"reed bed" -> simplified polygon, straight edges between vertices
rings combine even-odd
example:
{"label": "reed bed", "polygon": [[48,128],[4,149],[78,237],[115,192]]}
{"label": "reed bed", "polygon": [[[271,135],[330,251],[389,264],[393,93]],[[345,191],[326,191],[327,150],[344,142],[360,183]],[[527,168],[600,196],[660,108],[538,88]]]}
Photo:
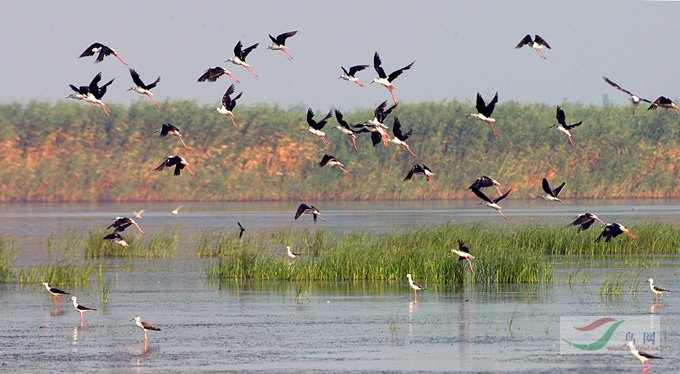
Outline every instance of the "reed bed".
{"label": "reed bed", "polygon": [[10,282],[15,280],[16,274],[15,262],[16,248],[13,240],[8,237],[4,236],[0,236],[0,282]]}
{"label": "reed bed", "polygon": [[124,240],[128,243],[129,247],[125,249],[121,246],[102,239],[109,231],[98,230],[89,232],[85,240],[85,258],[92,259],[107,257],[133,257],[156,258],[171,258],[175,256],[177,239],[179,234],[175,230],[161,231],[148,235],[126,235]]}
{"label": "reed bed", "polygon": [[38,284],[44,280],[52,284],[57,284],[61,287],[76,288],[83,288],[87,286],[91,280],[96,270],[94,263],[73,263],[66,261],[36,265],[23,269],[19,272],[19,283],[34,283]]}

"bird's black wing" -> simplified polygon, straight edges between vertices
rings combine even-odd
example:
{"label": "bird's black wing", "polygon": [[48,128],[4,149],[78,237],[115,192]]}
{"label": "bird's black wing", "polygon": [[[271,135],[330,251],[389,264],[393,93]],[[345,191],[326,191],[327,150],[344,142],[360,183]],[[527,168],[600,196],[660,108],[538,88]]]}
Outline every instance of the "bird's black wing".
{"label": "bird's black wing", "polygon": [[170,161],[169,160],[169,158],[166,158],[159,166],[152,170],[159,172],[163,171],[164,167],[166,166],[166,162]]}
{"label": "bird's black wing", "polygon": [[112,84],[115,79],[115,77],[108,82],[100,87],[98,89],[95,93],[94,91],[93,94],[95,97],[95,98],[100,99],[104,96],[107,90],[107,87]]}
{"label": "bird's black wing", "polygon": [[382,140],[382,136],[379,133],[375,132],[371,132],[371,140],[374,147],[379,144]]}
{"label": "bird's black wing", "polygon": [[98,63],[103,61],[104,59],[104,57],[108,56],[113,53],[114,53],[113,49],[110,48],[104,45],[103,44],[95,61],[95,63]]}
{"label": "bird's black wing", "polygon": [[286,45],[285,44],[286,39],[295,35],[296,35],[297,31],[292,31],[284,33],[278,35],[275,40],[276,44],[282,45]]}
{"label": "bird's black wing", "polygon": [[235,46],[233,51],[235,56],[242,60],[243,60],[242,55],[242,42],[239,40]]}
{"label": "bird's black wing", "polygon": [[212,67],[208,69],[207,69],[205,73],[198,78],[197,81],[202,82],[207,81],[211,82],[215,82],[219,77],[225,74],[225,70],[223,68],[219,67]]}
{"label": "bird's black wing", "polygon": [[521,48],[525,45],[528,45],[532,44],[532,40],[530,35],[528,33],[516,46],[515,48]]}
{"label": "bird's black wing", "polygon": [[595,223],[595,219],[593,219],[591,218],[580,224],[578,229],[577,232],[584,231],[588,229]]}
{"label": "bird's black wing", "polygon": [[569,130],[575,127],[577,127],[581,125],[582,123],[582,121],[571,125],[566,125],[563,127],[567,130]]}
{"label": "bird's black wing", "polygon": [[558,187],[553,190],[555,198],[556,197],[558,197],[566,183],[566,182],[561,183]]}
{"label": "bird's black wing", "polygon": [[387,76],[384,70],[381,66],[381,60],[379,55],[377,51],[376,51],[374,55],[374,68],[380,78],[387,78]]}
{"label": "bird's black wing", "polygon": [[604,81],[616,89],[626,93],[631,96],[633,96],[633,94],[629,91],[623,88],[617,84],[606,77],[603,77]]}
{"label": "bird's black wing", "polygon": [[359,71],[366,69],[370,65],[357,65],[350,67],[348,74],[347,72],[345,73],[349,75],[349,76],[353,76]]}
{"label": "bird's black wing", "polygon": [[554,192],[553,192],[547,179],[545,178],[543,178],[542,183],[542,188],[546,194],[553,196],[555,196]]}
{"label": "bird's black wing", "polygon": [[349,72],[342,66],[341,67],[341,68],[343,72],[346,76],[351,76]]}
{"label": "bird's black wing", "polygon": [[478,93],[477,92],[476,105],[476,109],[478,113],[483,114],[486,108],[486,105],[484,100],[480,94]]}
{"label": "bird's black wing", "polygon": [[309,107],[307,113],[306,118],[307,122],[310,127],[315,128],[316,124],[316,121],[313,120],[314,114],[313,110],[310,108]]}
{"label": "bird's black wing", "polygon": [[247,55],[259,45],[259,43],[255,43],[255,44],[248,47],[242,50],[242,55],[241,60],[245,61]]}
{"label": "bird's black wing", "polygon": [[222,101],[222,103],[225,107],[225,109],[228,105],[230,100],[229,96],[234,93],[235,89],[235,88],[234,84],[231,84],[223,96]]}
{"label": "bird's black wing", "polygon": [[537,43],[545,46],[546,48],[551,49],[550,45],[542,38],[538,35],[535,35],[534,40]]}
{"label": "bird's black wing", "polygon": [[297,219],[307,210],[311,207],[303,203],[301,204],[300,204],[296,211],[294,219],[298,220]]}
{"label": "bird's black wing", "polygon": [[90,46],[84,51],[83,51],[79,57],[79,58],[93,56],[95,53],[94,49],[104,47],[104,45],[100,43],[96,42],[97,43],[94,43]]}
{"label": "bird's black wing", "polygon": [[160,75],[155,81],[145,86],[145,89],[149,90],[155,88],[160,81],[161,79]]}
{"label": "bird's black wing", "polygon": [[340,111],[336,109],[335,111],[334,111],[337,122],[343,127],[345,128],[350,129],[349,124],[344,120],[343,115]]}
{"label": "bird's black wing", "polygon": [[493,201],[489,198],[481,191],[480,190],[475,188],[471,188],[471,191],[477,196],[481,199],[489,203],[493,203]]}
{"label": "bird's black wing", "polygon": [[646,352],[638,351],[638,353],[640,356],[652,359],[662,359],[662,357],[654,355],[651,354]]}
{"label": "bird's black wing", "polygon": [[498,101],[498,92],[496,92],[494,98],[486,105],[485,110],[482,114],[483,114],[487,117],[490,117],[492,114]]}
{"label": "bird's black wing", "polygon": [[407,140],[411,135],[412,133],[412,129],[410,129],[405,133],[402,132],[401,128],[401,124],[397,117],[395,117],[395,119],[393,123],[393,132],[396,138],[403,141]]}
{"label": "bird's black wing", "polygon": [[324,167],[328,162],[334,158],[333,156],[326,154],[324,154],[321,161],[319,163],[320,167]]}
{"label": "bird's black wing", "polygon": [[391,73],[390,74],[388,77],[388,81],[392,82],[406,70],[410,69],[413,65],[416,62],[414,61],[408,65]]}
{"label": "bird's black wing", "polygon": [[508,190],[507,192],[494,200],[492,201],[495,203],[497,203],[501,201],[507,197],[511,192],[513,190]]}
{"label": "bird's black wing", "polygon": [[319,128],[319,130],[325,126],[328,121],[333,115],[333,110],[330,110],[327,114],[322,120],[318,122]]}
{"label": "bird's black wing", "polygon": [[560,124],[563,126],[567,126],[566,121],[566,116],[564,110],[559,106],[557,106],[556,113],[556,118],[559,124]]}
{"label": "bird's black wing", "polygon": [[98,85],[101,80],[102,76],[102,73],[100,72],[93,78],[88,87],[90,92],[94,94],[94,93],[98,91],[99,87]]}
{"label": "bird's black wing", "polygon": [[233,98],[229,98],[228,96],[228,102],[226,106],[226,109],[230,111],[231,111],[235,108],[237,100],[241,97],[243,92],[240,92],[238,95]]}
{"label": "bird's black wing", "polygon": [[461,251],[469,254],[470,253],[470,249],[466,246],[464,242],[460,240],[458,240],[458,242],[459,250]]}
{"label": "bird's black wing", "polygon": [[277,40],[278,39],[274,37],[270,34],[268,34],[269,37],[273,44],[279,44]]}
{"label": "bird's black wing", "polygon": [[130,68],[129,70],[133,81],[135,85],[139,87],[144,88],[145,86],[144,82],[142,81],[138,73],[134,69]]}
{"label": "bird's black wing", "polygon": [[404,181],[408,180],[412,180],[411,179],[417,168],[417,165],[413,165],[412,167],[405,178],[404,177]]}

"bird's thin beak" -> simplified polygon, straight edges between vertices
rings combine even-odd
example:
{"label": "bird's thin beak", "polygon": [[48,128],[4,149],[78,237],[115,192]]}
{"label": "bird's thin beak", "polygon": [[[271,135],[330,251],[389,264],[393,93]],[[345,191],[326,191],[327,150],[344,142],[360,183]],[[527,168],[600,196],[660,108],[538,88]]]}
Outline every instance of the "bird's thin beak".
{"label": "bird's thin beak", "polygon": [[136,319],[133,318],[129,321],[134,321]]}
{"label": "bird's thin beak", "polygon": [[130,91],[134,89],[132,88],[130,88],[127,90],[125,91]]}

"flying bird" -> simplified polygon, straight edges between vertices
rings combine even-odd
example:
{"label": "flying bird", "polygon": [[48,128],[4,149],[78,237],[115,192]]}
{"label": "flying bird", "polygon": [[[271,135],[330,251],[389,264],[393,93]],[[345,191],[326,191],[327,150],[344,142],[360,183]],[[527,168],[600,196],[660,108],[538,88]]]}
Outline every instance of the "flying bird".
{"label": "flying bird", "polygon": [[627,344],[630,354],[635,358],[641,363],[642,367],[642,374],[646,374],[648,369],[652,367],[648,360],[653,359],[662,359],[662,357],[650,354],[642,351],[638,351],[635,347],[634,342],[630,341]]}
{"label": "flying bird", "polygon": [[651,290],[655,297],[655,301],[658,303],[660,295],[662,297],[665,292],[669,292],[667,289],[661,288],[653,284],[654,281],[653,278],[648,278],[649,285]]}
{"label": "flying bird", "polygon": [[92,56],[98,54],[95,60],[95,64],[103,61],[104,57],[108,56],[112,54],[118,59],[125,65],[128,65],[120,56],[116,51],[109,47],[100,43],[96,42],[87,48],[79,57],[80,58]]}
{"label": "flying bird", "polygon": [[414,299],[417,299],[417,291],[424,290],[426,290],[426,288],[417,283],[414,282],[412,278],[412,276],[410,273],[406,275],[409,283],[409,285],[414,291]]}
{"label": "flying bird", "polygon": [[114,228],[114,233],[118,233],[123,232],[127,228],[132,225],[136,227],[140,233],[144,234],[144,232],[134,219],[127,217],[117,217],[113,220],[115,221],[108,226],[107,225],[107,229]]}
{"label": "flying bird", "polygon": [[175,126],[169,123],[167,123],[162,124],[162,128],[159,130],[153,131],[160,133],[160,137],[165,137],[168,135],[174,136],[178,138],[183,145],[186,150],[192,149],[186,145],[183,139],[183,137],[179,131],[179,129]]}
{"label": "flying bird", "polygon": [[142,214],[146,211],[143,209],[139,211],[134,211],[133,214],[134,218],[141,219],[142,219]]}
{"label": "flying bird", "polygon": [[394,88],[393,81],[405,71],[411,68],[415,61],[411,62],[410,64],[387,75],[381,65],[382,63],[379,55],[377,50],[374,55],[374,68],[378,75],[378,77],[373,79],[372,83],[377,83],[387,88],[390,94],[395,105],[399,105],[394,95]]}
{"label": "flying bird", "polygon": [[647,99],[638,96],[623,88],[606,77],[603,77],[606,83],[618,90],[619,90],[629,95],[634,109],[638,106],[640,102],[646,102],[651,104],[651,101]]}
{"label": "flying bird", "polygon": [[176,209],[175,209],[171,211],[171,214],[176,215],[178,215],[181,208],[183,208],[183,205],[178,206]]}
{"label": "flying bird", "polygon": [[494,186],[500,196],[502,193],[498,187],[502,185],[496,180],[487,176],[482,176],[478,178],[477,178],[469,188],[469,189],[473,189],[474,188],[478,190],[480,190],[483,188],[491,187]]}
{"label": "flying bird", "polygon": [[243,235],[243,234],[246,230],[240,223],[238,220],[237,223],[239,227],[239,237],[237,238],[241,239]]}
{"label": "flying bird", "polygon": [[606,224],[602,233],[598,237],[594,242],[599,242],[603,237],[605,240],[605,242],[609,242],[612,239],[622,234],[628,235],[631,239],[635,240],[638,238],[634,235],[627,229],[622,225],[618,223],[609,223]]}
{"label": "flying bird", "polygon": [[470,249],[465,245],[463,241],[459,240],[458,241],[459,250],[453,249],[451,249],[451,252],[459,256],[459,261],[466,260],[473,275],[474,271],[472,266],[472,262],[471,260],[475,258],[475,257],[470,254]]}
{"label": "flying bird", "polygon": [[156,86],[160,81],[160,75],[153,83],[146,84],[142,81],[139,75],[135,70],[130,68],[129,71],[131,75],[132,79],[135,85],[127,90],[129,91],[133,91],[147,96],[154,104],[158,109],[159,107],[157,102],[153,98],[153,94],[150,90],[156,87]]}
{"label": "flying bird", "polygon": [[235,88],[234,84],[231,84],[223,96],[222,101],[222,106],[215,109],[220,114],[225,115],[229,117],[234,127],[237,128],[237,125],[234,118],[233,111],[236,105],[236,101],[241,98],[243,91],[233,98],[230,96],[235,92]]}
{"label": "flying bird", "polygon": [[[402,132],[401,128],[401,124],[398,118],[399,117],[395,117],[393,124],[392,131],[394,135],[389,141],[397,145],[401,145],[403,147],[412,155],[417,158],[418,156],[412,151],[410,147],[405,141],[410,137],[412,133],[412,129],[405,133]],[[380,138],[377,138],[378,142],[380,141]]]}
{"label": "flying bird", "polygon": [[43,285],[52,296],[53,297],[53,301],[56,301],[56,299],[60,299],[58,300],[63,303],[63,299],[62,299],[61,295],[67,295],[71,294],[60,289],[52,287],[47,283],[49,282],[42,282],[41,284]]}
{"label": "flying bird", "polygon": [[476,188],[470,187],[471,191],[482,200],[479,205],[485,205],[496,210],[506,221],[510,221],[502,212],[502,207],[498,203],[507,197],[511,192],[511,190],[509,190],[504,194],[497,198],[493,200],[486,196],[483,192]]}
{"label": "flying bird", "polygon": [[538,197],[545,200],[550,201],[556,201],[561,203],[565,203],[558,197],[566,183],[564,182],[556,188],[552,189],[547,179],[543,177],[542,184],[542,188],[545,194]]}
{"label": "flying bird", "polygon": [[344,165],[342,164],[340,160],[331,155],[325,154],[324,155],[319,163],[320,167],[328,166],[331,167],[336,167],[341,170],[345,173],[349,173],[348,171],[344,169]]}
{"label": "flying bird", "polygon": [[578,226],[577,232],[585,231],[591,227],[595,222],[599,222],[603,225],[606,225],[606,223],[594,214],[586,212],[587,213],[579,214],[568,226]]}
{"label": "flying bird", "polygon": [[75,94],[70,94],[67,98],[86,101],[95,107],[99,104],[108,116],[113,112],[101,101],[107,90],[107,87],[112,84],[115,79],[112,79],[107,83],[99,87],[99,83],[101,80],[101,71],[92,80],[88,86],[83,86],[77,87],[73,85],[69,85],[72,90],[76,92]]}
{"label": "flying bird", "polygon": [[186,168],[189,173],[193,176],[195,175],[191,169],[189,164],[183,157],[176,155],[169,155],[160,165],[152,170],[160,172],[166,167],[171,167],[175,165],[174,176],[179,176],[182,169]]}
{"label": "flying bird", "polygon": [[71,299],[73,303],[74,307],[80,314],[80,319],[82,323],[83,319],[83,313],[92,311],[96,311],[97,309],[92,308],[81,305],[77,303],[77,299],[76,296],[72,296]]}
{"label": "flying bird", "polygon": [[203,82],[207,81],[210,82],[214,82],[223,75],[228,75],[236,84],[241,82],[236,78],[233,75],[230,71],[221,67],[210,67],[207,71],[196,80],[199,82]]}
{"label": "flying bird", "polygon": [[129,321],[135,321],[135,323],[139,328],[143,330],[144,334],[144,339],[146,342],[147,338],[147,331],[150,330],[156,331],[160,331],[162,330],[158,327],[150,323],[143,321],[141,321],[141,317],[138,315]]}
{"label": "flying bird", "polygon": [[660,96],[652,102],[652,103],[648,108],[648,110],[654,110],[658,107],[660,107],[674,110],[679,116],[680,114],[680,110],[679,110],[677,105],[670,99],[666,97],[662,96]]}
{"label": "flying bird", "polygon": [[259,77],[248,63],[246,63],[246,59],[247,55],[259,45],[259,42],[244,49],[240,40],[238,42],[234,48],[234,56],[226,60],[226,62],[230,62],[236,65],[242,66],[248,70],[252,75],[255,79],[259,79]]}
{"label": "flying bird", "polygon": [[517,44],[516,49],[521,48],[526,45],[531,47],[535,49],[538,54],[541,58],[546,59],[541,50],[545,48],[551,49],[550,45],[542,38],[538,35],[535,35],[533,41],[530,35],[527,35]]}
{"label": "flying bird", "polygon": [[337,108],[334,112],[338,125],[335,126],[339,131],[349,137],[356,152],[358,152],[358,147],[356,143],[356,133],[360,132],[362,131],[357,131],[352,129],[349,124],[343,119],[343,115]]}
{"label": "flying bird", "polygon": [[317,122],[313,119],[314,113],[312,109],[308,107],[307,118],[306,116],[308,127],[301,130],[307,130],[311,133],[318,136],[320,139],[327,147],[332,148],[332,146],[325,137],[325,133],[321,130],[326,124],[329,118],[333,115],[333,111],[331,109],[328,113],[323,119]]}
{"label": "flying bird", "polygon": [[365,86],[361,83],[359,81],[355,76],[356,73],[365,69],[369,67],[369,65],[356,65],[351,67],[347,71],[342,65],[341,68],[344,74],[339,77],[338,79],[342,79],[346,81],[353,82],[361,87]]}
{"label": "flying bird", "polygon": [[122,248],[121,256],[124,256],[125,252],[125,251],[129,246],[128,244],[120,234],[119,234],[117,230],[116,232],[109,234],[102,238],[103,240],[107,240],[117,245],[120,245]]}
{"label": "flying bird", "polygon": [[384,122],[392,111],[396,108],[396,104],[392,106],[386,110],[387,101],[383,101],[382,103],[377,106],[374,110],[374,118],[363,124],[352,126],[359,129],[358,132],[371,132],[372,139],[374,139],[373,133],[377,133],[382,139],[385,147],[387,147],[391,138],[387,131],[388,127],[384,123]]}
{"label": "flying bird", "polygon": [[496,92],[495,96],[487,105],[481,95],[477,93],[476,105],[477,113],[472,113],[468,116],[476,118],[485,122],[490,126],[492,130],[495,137],[499,136],[493,124],[497,121],[493,118],[491,116],[498,101],[498,92]]}
{"label": "flying bird", "polygon": [[301,204],[300,204],[295,214],[294,219],[297,220],[301,215],[306,214],[311,214],[313,217],[315,223],[317,222],[317,218],[321,219],[322,221],[326,222],[326,220],[322,217],[320,212],[316,207],[308,205],[307,205],[303,203]]}
{"label": "flying bird", "polygon": [[403,181],[410,180],[414,174],[422,174],[428,181],[431,185],[435,191],[439,192],[440,191],[433,180],[432,177],[434,174],[429,167],[424,164],[420,165],[418,164],[414,164]]}
{"label": "flying bird", "polygon": [[280,50],[287,57],[289,61],[293,61],[293,57],[289,54],[287,45],[285,45],[286,39],[295,35],[296,35],[297,31],[291,31],[285,33],[279,34],[277,37],[273,37],[270,33],[269,36],[270,40],[271,38],[272,44],[266,48],[272,50]]}
{"label": "flying bird", "polygon": [[556,118],[558,123],[551,126],[555,128],[566,135],[573,148],[576,149],[576,147],[572,139],[571,134],[569,130],[582,124],[582,121],[571,125],[566,124],[566,118],[564,110],[559,106],[557,106],[556,113]]}

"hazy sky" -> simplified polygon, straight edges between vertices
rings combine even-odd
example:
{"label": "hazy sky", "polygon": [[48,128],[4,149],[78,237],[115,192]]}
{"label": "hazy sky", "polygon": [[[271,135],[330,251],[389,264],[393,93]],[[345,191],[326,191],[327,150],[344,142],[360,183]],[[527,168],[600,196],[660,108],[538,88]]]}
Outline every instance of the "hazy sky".
{"label": "hazy sky", "polygon": [[[601,104],[605,93],[613,103],[625,104],[627,96],[610,88],[600,79],[604,74],[635,93],[652,99],[660,95],[680,97],[680,2],[583,1],[248,1],[76,1],[2,1],[0,44],[0,102],[38,100],[55,102],[70,94],[68,84],[85,85],[101,70],[105,81],[115,76],[104,102],[121,103],[147,99],[127,90],[132,84],[127,68],[112,56],[95,66],[94,57],[79,59],[80,52],[96,40],[112,47],[148,82],[160,75],[163,79],[154,91],[157,99],[190,99],[202,104],[218,104],[231,80],[222,78],[215,83],[199,83],[195,80],[210,66],[224,65],[243,82],[236,88],[245,92],[241,103],[269,103],[310,106],[321,112],[333,107],[348,109],[370,107],[389,97],[387,90],[377,85],[358,86],[338,79],[341,65],[372,64],[373,53],[378,50],[388,73],[415,60],[415,65],[396,80],[396,97],[402,102],[473,100],[477,91],[490,98],[497,89],[501,101],[538,102],[554,105],[565,101]],[[248,56],[248,61],[262,78],[256,82],[243,68],[225,63],[238,39],[247,45],[260,41],[260,46]],[[268,33],[275,34],[298,29],[298,34],[286,42],[296,61],[290,62],[279,52],[267,50]],[[554,49],[545,51],[548,60],[540,60],[531,48],[513,49],[526,33],[541,35]],[[365,84],[376,75],[372,68],[357,74]]]}

